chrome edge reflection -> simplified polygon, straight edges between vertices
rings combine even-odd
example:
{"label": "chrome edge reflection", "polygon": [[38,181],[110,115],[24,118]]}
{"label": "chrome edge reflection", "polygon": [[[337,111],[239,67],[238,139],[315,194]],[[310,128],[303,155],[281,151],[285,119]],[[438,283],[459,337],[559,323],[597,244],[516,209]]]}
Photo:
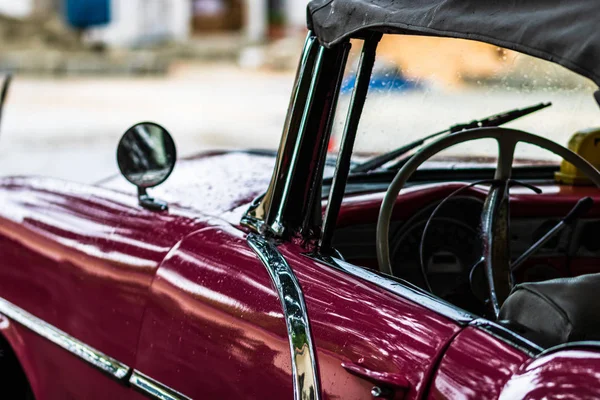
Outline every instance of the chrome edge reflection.
{"label": "chrome edge reflection", "polygon": [[265,266],[273,282],[281,301],[286,323],[291,354],[294,394],[295,400],[314,399],[321,399],[321,394],[316,359],[309,323],[306,306],[300,285],[294,273],[275,245],[263,237],[255,234],[249,234],[247,240],[250,246],[256,253]]}
{"label": "chrome edge reflection", "polygon": [[176,391],[145,375],[138,371],[134,370],[129,380],[132,387],[149,397],[164,400],[190,400],[190,398]]}
{"label": "chrome edge reflection", "polygon": [[470,325],[482,330],[522,351],[523,352],[532,357],[536,357],[543,351],[542,347],[499,324],[482,318],[471,321]]}
{"label": "chrome edge reflection", "polygon": [[423,306],[448,318],[462,325],[467,325],[478,317],[438,298],[410,283],[399,278],[366,269],[332,257],[313,253],[306,253],[305,256],[315,261],[326,265],[376,285],[383,289],[396,294]]}
{"label": "chrome edge reflection", "polygon": [[88,363],[117,379],[121,380],[127,376],[130,371],[129,367],[97,350],[83,343],[13,304],[1,298],[0,299],[0,313],[12,320],[20,324],[66,350]]}
{"label": "chrome edge reflection", "polygon": [[537,355],[543,350],[541,347],[500,325],[474,315],[428,293],[406,281],[399,278],[383,274],[360,267],[355,266],[345,261],[318,254],[304,254],[306,257],[374,284],[388,291],[408,299],[446,317],[463,326],[469,325],[485,331],[495,337],[507,343],[533,357]]}
{"label": "chrome edge reflection", "polygon": [[537,358],[563,350],[589,350],[600,351],[600,341],[586,340],[588,341],[579,341],[564,343],[548,348],[537,354]]}

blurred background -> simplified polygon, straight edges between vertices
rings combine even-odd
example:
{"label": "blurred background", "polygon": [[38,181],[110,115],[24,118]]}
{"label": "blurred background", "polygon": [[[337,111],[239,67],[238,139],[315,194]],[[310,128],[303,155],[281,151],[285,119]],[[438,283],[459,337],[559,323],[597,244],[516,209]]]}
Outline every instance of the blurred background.
{"label": "blurred background", "polygon": [[[14,79],[0,123],[0,175],[35,174],[91,183],[116,172],[115,151],[120,135],[139,121],[154,121],[166,127],[175,138],[181,157],[209,149],[246,148],[277,148],[296,68],[306,33],[306,0],[0,0],[0,74],[13,73]],[[600,126],[600,110],[591,95],[595,89],[591,82],[555,65],[493,46],[461,40],[404,36],[386,36],[382,40],[357,143],[358,152],[381,152],[457,123],[549,100],[554,106],[510,125],[551,137],[563,145],[576,130]],[[355,42],[347,69],[335,125],[336,138],[340,135],[353,84],[361,43]],[[483,143],[452,151],[486,156],[494,153],[493,143]],[[526,148],[520,150],[521,157],[548,158],[545,154]]]}

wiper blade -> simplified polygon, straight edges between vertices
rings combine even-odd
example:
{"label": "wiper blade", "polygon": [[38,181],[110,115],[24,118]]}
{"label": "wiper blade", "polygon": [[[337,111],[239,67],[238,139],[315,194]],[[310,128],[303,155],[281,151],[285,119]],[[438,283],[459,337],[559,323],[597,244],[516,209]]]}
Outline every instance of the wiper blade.
{"label": "wiper blade", "polygon": [[521,109],[517,109],[495,115],[479,120],[474,120],[468,123],[456,124],[445,130],[431,134],[392,151],[374,157],[358,165],[351,169],[351,173],[364,173],[374,170],[424,144],[426,141],[445,134],[449,134],[469,129],[498,126],[502,125],[550,106],[552,102],[548,102]]}

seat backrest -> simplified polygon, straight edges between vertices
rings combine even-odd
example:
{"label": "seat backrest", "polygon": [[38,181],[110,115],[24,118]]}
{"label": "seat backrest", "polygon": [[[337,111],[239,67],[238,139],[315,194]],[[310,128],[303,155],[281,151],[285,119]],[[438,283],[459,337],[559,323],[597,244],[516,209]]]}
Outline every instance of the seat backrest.
{"label": "seat backrest", "polygon": [[538,344],[548,346],[575,341],[590,340],[600,340],[600,274],[591,274],[573,278],[561,278],[540,282],[519,284],[514,288],[502,307],[500,313],[500,319],[522,326],[533,333]]}

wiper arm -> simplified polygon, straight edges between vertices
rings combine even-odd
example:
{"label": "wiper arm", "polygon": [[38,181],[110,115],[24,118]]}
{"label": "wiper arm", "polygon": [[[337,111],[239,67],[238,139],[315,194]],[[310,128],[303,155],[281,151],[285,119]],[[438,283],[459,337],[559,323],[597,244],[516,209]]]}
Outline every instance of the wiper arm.
{"label": "wiper arm", "polygon": [[537,104],[533,106],[521,109],[517,109],[502,113],[493,115],[489,117],[479,120],[474,120],[470,122],[454,125],[449,128],[442,131],[431,134],[416,141],[407,144],[399,148],[372,158],[358,165],[351,169],[351,173],[363,173],[372,171],[422,145],[428,140],[444,134],[449,134],[469,129],[484,127],[500,126],[507,123],[550,106],[551,102]]}

